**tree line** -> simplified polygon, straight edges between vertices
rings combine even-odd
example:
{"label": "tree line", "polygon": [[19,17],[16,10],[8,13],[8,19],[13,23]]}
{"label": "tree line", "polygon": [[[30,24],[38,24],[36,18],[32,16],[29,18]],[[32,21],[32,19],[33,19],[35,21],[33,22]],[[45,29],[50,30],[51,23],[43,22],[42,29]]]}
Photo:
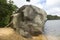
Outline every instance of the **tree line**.
{"label": "tree line", "polygon": [[47,16],[47,20],[59,20],[60,18],[59,16],[55,15],[56,16],[48,15]]}
{"label": "tree line", "polygon": [[0,26],[5,26],[9,23],[10,19],[10,17],[14,10],[15,11],[18,7],[12,3],[14,2],[10,0],[7,2],[7,0],[0,0]]}

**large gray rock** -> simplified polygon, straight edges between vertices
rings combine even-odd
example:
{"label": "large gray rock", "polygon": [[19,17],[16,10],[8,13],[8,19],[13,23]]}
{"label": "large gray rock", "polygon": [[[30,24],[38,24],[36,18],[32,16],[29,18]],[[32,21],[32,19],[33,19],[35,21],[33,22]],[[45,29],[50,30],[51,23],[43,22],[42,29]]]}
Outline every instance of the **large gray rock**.
{"label": "large gray rock", "polygon": [[30,37],[34,35],[34,36],[39,34],[42,33],[43,29],[44,29],[44,25],[47,19],[47,14],[44,10],[34,6],[30,5],[25,5],[21,7],[13,16],[13,27],[17,29],[15,30],[21,35],[25,37]]}

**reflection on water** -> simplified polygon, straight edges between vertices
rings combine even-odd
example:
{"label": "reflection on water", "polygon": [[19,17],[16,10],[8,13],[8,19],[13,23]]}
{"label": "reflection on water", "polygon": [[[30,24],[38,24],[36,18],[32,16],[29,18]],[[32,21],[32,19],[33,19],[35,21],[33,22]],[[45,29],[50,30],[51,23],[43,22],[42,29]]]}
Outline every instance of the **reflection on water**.
{"label": "reflection on water", "polygon": [[[60,36],[60,20],[48,20],[45,25],[45,29],[43,30],[45,30],[45,34],[48,35],[50,35],[48,39],[51,40],[60,40],[59,38]],[[50,39],[51,38],[53,39]]]}

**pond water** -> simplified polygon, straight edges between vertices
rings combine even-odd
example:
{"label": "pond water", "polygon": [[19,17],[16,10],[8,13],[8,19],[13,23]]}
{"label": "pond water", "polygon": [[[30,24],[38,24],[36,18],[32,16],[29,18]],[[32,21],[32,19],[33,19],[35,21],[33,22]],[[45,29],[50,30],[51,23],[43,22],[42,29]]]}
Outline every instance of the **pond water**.
{"label": "pond water", "polygon": [[[48,20],[45,24],[45,29],[44,27],[45,33],[46,35],[50,35],[52,37],[48,39],[50,40],[60,40],[60,20]],[[52,38],[53,39],[51,39],[51,38]]]}

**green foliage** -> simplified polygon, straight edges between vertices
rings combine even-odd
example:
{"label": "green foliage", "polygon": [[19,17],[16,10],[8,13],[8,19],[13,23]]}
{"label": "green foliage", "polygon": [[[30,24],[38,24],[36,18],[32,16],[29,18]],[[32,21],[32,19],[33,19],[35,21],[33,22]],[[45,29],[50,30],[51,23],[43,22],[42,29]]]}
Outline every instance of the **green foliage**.
{"label": "green foliage", "polygon": [[17,8],[17,6],[15,4],[14,6],[11,0],[10,0],[8,4],[7,1],[8,0],[0,0],[0,26],[4,26],[8,24],[10,20],[10,17],[14,10],[15,11]]}
{"label": "green foliage", "polygon": [[55,14],[55,16],[49,15],[47,16],[48,20],[56,20],[60,19],[60,17],[56,16]]}

